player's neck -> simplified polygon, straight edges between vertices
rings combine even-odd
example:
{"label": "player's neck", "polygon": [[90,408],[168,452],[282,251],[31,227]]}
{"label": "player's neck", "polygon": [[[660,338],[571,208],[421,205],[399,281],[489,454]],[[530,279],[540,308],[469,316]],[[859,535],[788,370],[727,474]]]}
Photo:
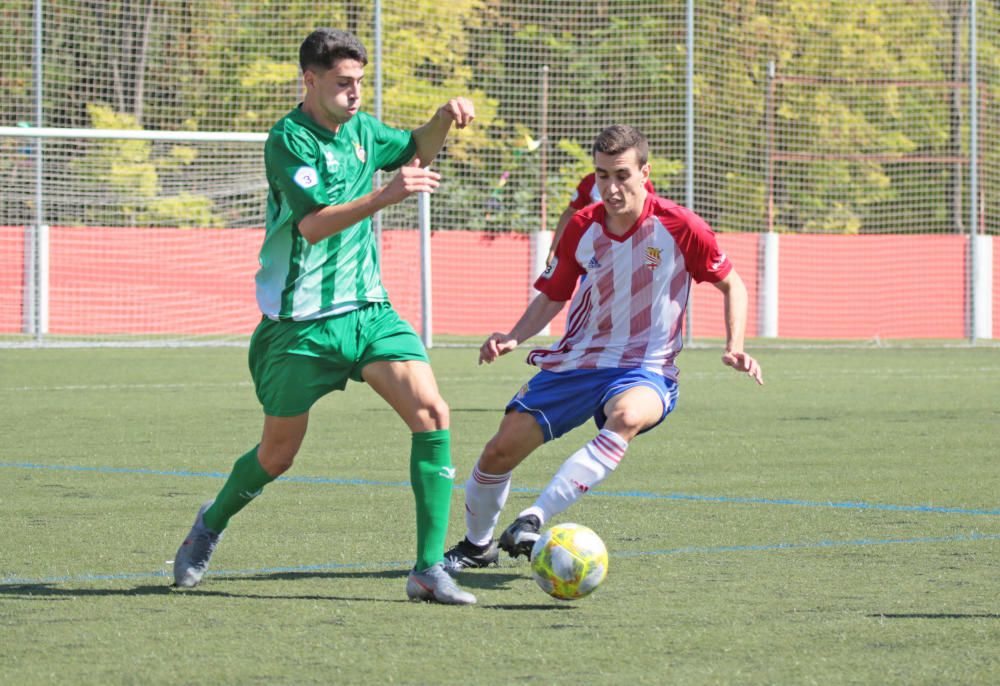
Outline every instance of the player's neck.
{"label": "player's neck", "polygon": [[316,123],[334,133],[338,133],[341,123],[330,117],[325,115],[322,109],[316,106],[307,99],[302,102],[301,108],[302,112]]}
{"label": "player's neck", "polygon": [[609,214],[606,215],[606,227],[608,232],[616,236],[621,236],[625,234],[635,225],[642,213],[642,207],[637,210],[613,215]]}
{"label": "player's neck", "polygon": [[608,232],[616,236],[621,236],[627,233],[636,223],[642,215],[648,193],[643,192],[641,196],[641,201],[634,207],[615,214],[607,213],[605,222]]}

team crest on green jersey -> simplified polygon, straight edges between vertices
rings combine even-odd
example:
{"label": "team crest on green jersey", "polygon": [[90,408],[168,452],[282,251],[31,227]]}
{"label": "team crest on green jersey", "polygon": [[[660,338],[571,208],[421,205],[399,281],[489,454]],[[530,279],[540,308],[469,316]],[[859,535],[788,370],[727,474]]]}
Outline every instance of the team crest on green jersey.
{"label": "team crest on green jersey", "polygon": [[356,155],[361,162],[365,164],[366,158],[366,152],[364,148],[358,143],[354,142],[355,151]]}

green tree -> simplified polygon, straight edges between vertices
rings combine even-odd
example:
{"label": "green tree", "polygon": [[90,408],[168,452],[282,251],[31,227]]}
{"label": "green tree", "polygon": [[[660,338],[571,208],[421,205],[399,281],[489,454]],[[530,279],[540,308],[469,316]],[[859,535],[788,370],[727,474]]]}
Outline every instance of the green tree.
{"label": "green tree", "polygon": [[[102,199],[84,208],[82,218],[88,224],[183,227],[221,227],[221,222],[212,211],[212,201],[205,196],[184,192],[171,196],[163,195],[160,180],[160,171],[182,167],[194,161],[197,153],[184,146],[169,146],[168,152],[160,158],[154,156],[153,143],[147,140],[114,139],[96,141],[87,148],[86,154],[76,157],[69,165],[77,176],[81,196]],[[140,129],[133,115],[117,113],[106,107],[91,104],[88,108],[94,128],[104,128],[134,130]],[[56,218],[52,220],[59,223],[71,223],[75,218]]]}

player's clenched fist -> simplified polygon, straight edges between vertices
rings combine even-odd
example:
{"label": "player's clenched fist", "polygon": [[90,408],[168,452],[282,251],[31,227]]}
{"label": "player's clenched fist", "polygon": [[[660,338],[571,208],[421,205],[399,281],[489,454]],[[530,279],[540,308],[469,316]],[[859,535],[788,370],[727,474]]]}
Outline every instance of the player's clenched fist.
{"label": "player's clenched fist", "polygon": [[452,120],[459,129],[463,128],[469,124],[475,117],[475,111],[473,103],[468,99],[464,97],[456,97],[451,99],[437,111],[439,114]]}

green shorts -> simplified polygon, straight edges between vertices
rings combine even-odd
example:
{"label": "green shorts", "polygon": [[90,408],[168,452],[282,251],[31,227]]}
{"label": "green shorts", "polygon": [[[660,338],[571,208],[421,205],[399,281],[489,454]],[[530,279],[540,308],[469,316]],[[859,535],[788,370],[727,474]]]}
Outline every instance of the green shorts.
{"label": "green shorts", "polygon": [[312,321],[279,321],[263,318],[252,336],[249,351],[249,365],[258,398],[266,414],[272,416],[294,416],[307,412],[318,399],[331,391],[345,389],[348,379],[362,382],[361,369],[371,362],[380,361],[429,360],[426,351],[420,339],[409,324],[400,318],[389,303],[373,303],[351,312]]}

